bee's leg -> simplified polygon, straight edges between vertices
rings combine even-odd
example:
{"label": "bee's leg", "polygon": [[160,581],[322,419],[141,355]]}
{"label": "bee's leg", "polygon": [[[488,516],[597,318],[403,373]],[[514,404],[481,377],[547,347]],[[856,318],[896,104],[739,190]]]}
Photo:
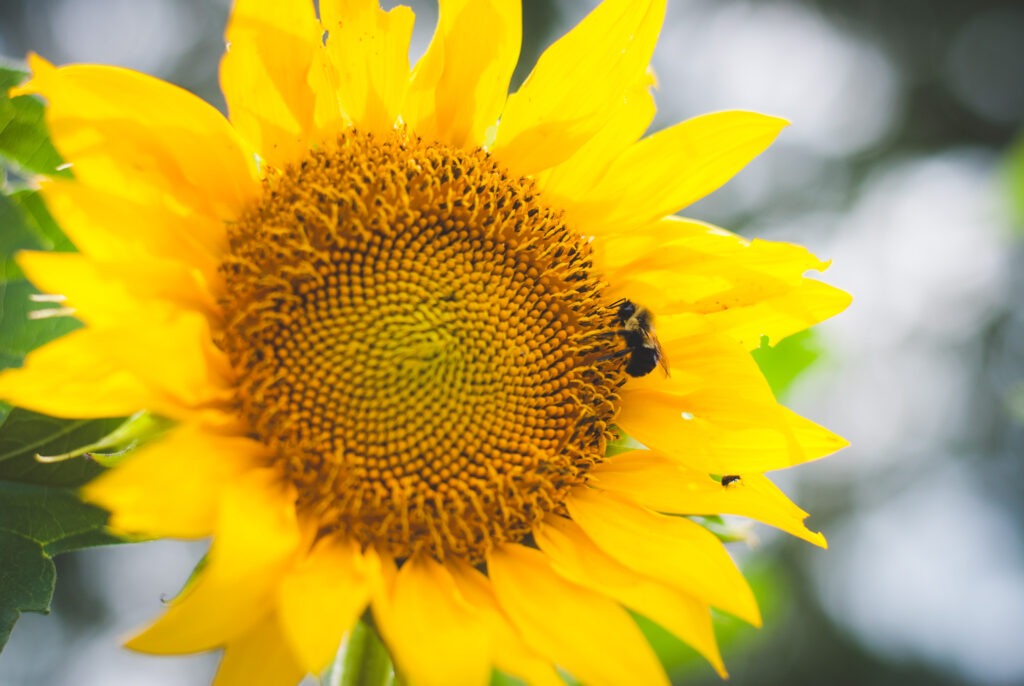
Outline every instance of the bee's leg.
{"label": "bee's leg", "polygon": [[624,348],[613,353],[599,358],[596,361],[601,362],[612,360],[619,359],[626,356],[631,354],[633,350],[629,348]]}
{"label": "bee's leg", "polygon": [[596,333],[592,333],[585,336],[585,339],[605,339],[614,338],[621,335],[625,335],[627,332],[624,330],[619,330],[615,331],[608,331]]}

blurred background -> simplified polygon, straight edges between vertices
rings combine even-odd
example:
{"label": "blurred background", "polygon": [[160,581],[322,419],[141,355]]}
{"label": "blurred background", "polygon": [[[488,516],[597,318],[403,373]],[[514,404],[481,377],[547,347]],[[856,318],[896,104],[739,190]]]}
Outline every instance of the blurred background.
{"label": "blurred background", "polygon": [[[758,356],[785,403],[850,439],[853,445],[836,456],[775,476],[831,542],[827,552],[756,526],[757,545],[732,544],[763,606],[766,627],[758,631],[721,617],[719,633],[732,684],[1024,684],[1024,272],[1024,152],[1013,149],[1024,115],[1024,3],[976,0],[669,0],[669,13],[653,62],[660,81],[656,129],[707,111],[740,107],[783,116],[794,122],[772,148],[723,189],[685,212],[749,236],[799,242],[835,262],[824,278],[854,294],[854,305],[843,315]],[[69,685],[86,686],[207,684],[215,668],[215,657],[151,658],[118,649],[118,638],[159,611],[162,600],[175,594],[205,546],[161,541],[60,555],[53,616],[24,615],[0,659],[0,682],[6,686]],[[19,60],[31,49],[57,63],[94,62],[127,66],[167,79],[224,108],[216,76],[229,0],[0,0],[0,55]],[[514,86],[524,79],[540,51],[597,4],[588,0],[526,0],[523,51]],[[685,647],[653,627],[646,627],[676,683],[718,684],[717,676]],[[412,57],[423,52],[437,18],[434,2],[412,2],[418,17]]]}

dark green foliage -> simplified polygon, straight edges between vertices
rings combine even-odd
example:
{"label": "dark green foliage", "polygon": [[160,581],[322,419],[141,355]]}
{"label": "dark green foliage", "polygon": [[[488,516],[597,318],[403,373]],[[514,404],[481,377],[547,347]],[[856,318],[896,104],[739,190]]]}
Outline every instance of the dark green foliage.
{"label": "dark green foliage", "polygon": [[[38,462],[36,455],[61,455],[101,440],[124,423],[124,419],[72,420],[51,417],[0,403],[0,650],[4,646],[21,612],[48,612],[55,581],[54,555],[78,548],[119,542],[104,530],[107,514],[99,508],[82,503],[73,490],[97,475],[103,468],[87,455],[49,464]],[[18,250],[74,250],[72,245],[58,228],[37,192],[25,189],[12,191],[8,186],[0,196],[0,369],[19,366],[30,351],[81,326],[78,320],[68,316],[29,318],[32,310],[53,307],[52,303],[33,303],[31,296],[39,292],[25,279],[13,258]],[[0,64],[0,179],[38,174],[69,175],[56,169],[62,162],[49,139],[43,120],[44,103],[31,96],[7,97],[7,90],[25,79],[26,71]]]}
{"label": "dark green foliage", "polygon": [[104,511],[83,503],[69,490],[31,484],[0,482],[0,556],[3,560],[0,570],[0,649],[6,643],[15,622],[23,611],[48,613],[55,581],[54,555],[74,549],[118,542],[102,530],[108,516]]}
{"label": "dark green foliage", "polygon": [[9,98],[6,91],[25,80],[27,73],[21,69],[0,65],[0,155],[8,161],[19,171],[25,174],[70,175],[65,171],[57,172],[63,161],[49,139],[44,120],[44,105],[37,97],[26,95]]}

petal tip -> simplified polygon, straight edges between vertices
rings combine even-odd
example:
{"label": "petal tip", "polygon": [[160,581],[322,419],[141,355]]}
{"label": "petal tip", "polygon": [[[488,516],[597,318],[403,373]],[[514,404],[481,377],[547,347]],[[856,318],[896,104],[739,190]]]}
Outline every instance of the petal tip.
{"label": "petal tip", "polygon": [[22,83],[9,89],[8,93],[8,97],[16,97],[24,95],[39,93],[39,87],[36,83],[41,76],[55,70],[54,65],[33,51],[30,51],[26,56],[26,61],[31,73],[28,79]]}

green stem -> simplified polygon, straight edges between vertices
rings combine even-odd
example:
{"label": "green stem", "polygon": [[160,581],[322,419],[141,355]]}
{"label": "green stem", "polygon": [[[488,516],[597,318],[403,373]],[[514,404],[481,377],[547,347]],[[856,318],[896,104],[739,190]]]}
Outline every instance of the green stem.
{"label": "green stem", "polygon": [[328,673],[323,681],[324,686],[388,686],[394,682],[394,669],[387,650],[374,628],[364,620],[359,620],[347,635]]}

